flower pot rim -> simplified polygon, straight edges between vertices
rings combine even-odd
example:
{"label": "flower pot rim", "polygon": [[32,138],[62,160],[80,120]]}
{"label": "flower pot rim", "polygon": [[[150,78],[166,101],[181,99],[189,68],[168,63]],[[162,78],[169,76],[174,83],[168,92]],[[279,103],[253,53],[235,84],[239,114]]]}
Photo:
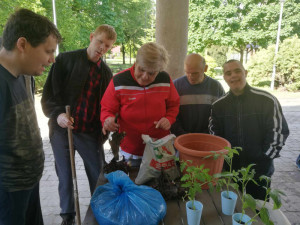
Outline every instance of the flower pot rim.
{"label": "flower pot rim", "polygon": [[[202,210],[203,206],[203,203],[201,201],[195,200],[194,201],[195,203],[199,203],[200,205],[200,209],[196,207],[195,208],[197,209],[193,210],[195,209],[190,209],[195,211],[199,210]],[[190,200],[186,202],[186,205],[191,202],[194,200]],[[196,206],[196,205],[195,204],[195,206]],[[198,204],[198,206],[199,206],[199,205]]]}
{"label": "flower pot rim", "polygon": [[[232,215],[232,219],[239,224],[240,224],[239,221],[235,220],[234,216],[237,215],[243,215],[242,219],[245,217],[250,220],[247,221],[243,221],[245,223],[246,223],[246,225],[247,225],[247,223],[248,222],[252,219],[246,214],[240,213],[235,213]],[[250,222],[249,225],[251,224]]]}
{"label": "flower pot rim", "polygon": [[[215,138],[224,141],[225,144],[227,144],[223,147],[231,147],[231,144],[225,139],[221,137],[203,133],[191,133],[187,134],[184,134],[177,137],[176,138],[174,141],[174,145],[177,150],[182,153],[185,154],[192,156],[197,156],[204,157],[209,155],[213,152],[219,153],[223,153],[228,154],[229,151],[224,148],[219,150],[204,151],[200,151],[189,149],[179,144],[179,141],[183,138],[187,137],[188,136],[193,136],[204,137]],[[207,140],[206,143],[209,143]],[[205,141],[201,141],[204,142],[205,144]]]}
{"label": "flower pot rim", "polygon": [[[221,196],[227,199],[230,199],[226,196],[223,196],[223,192],[224,193],[228,191],[226,190],[225,190],[221,192]],[[227,192],[233,193],[237,198],[237,193],[236,193],[233,191],[229,191]]]}

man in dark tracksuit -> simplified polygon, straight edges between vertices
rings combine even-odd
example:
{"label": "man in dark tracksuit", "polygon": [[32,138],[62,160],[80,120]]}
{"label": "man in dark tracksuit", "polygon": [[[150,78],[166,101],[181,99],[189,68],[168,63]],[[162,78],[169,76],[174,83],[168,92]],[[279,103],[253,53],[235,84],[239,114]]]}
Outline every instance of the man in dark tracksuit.
{"label": "man in dark tracksuit", "polygon": [[[61,53],[57,58],[50,71],[44,88],[41,102],[44,113],[49,119],[50,142],[54,153],[56,170],[59,180],[59,189],[61,213],[63,220],[62,225],[74,224],[74,207],[73,188],[67,132],[68,127],[73,129],[74,147],[82,158],[83,160],[89,182],[91,194],[95,188],[102,164],[104,160],[102,127],[100,121],[100,113],[101,109],[100,102],[105,91],[112,77],[112,72],[102,59],[102,57],[112,46],[116,39],[116,34],[114,28],[108,25],[100,25],[90,36],[90,43],[87,49],[82,49],[70,52]],[[71,118],[69,119],[65,112],[65,105],[70,105],[71,111]]]}
{"label": "man in dark tracksuit", "polygon": [[283,146],[289,134],[288,126],[283,114],[280,104],[276,98],[268,92],[254,88],[248,85],[246,81],[247,72],[239,61],[235,60],[230,60],[223,65],[224,79],[231,89],[225,96],[213,103],[209,127],[210,133],[216,135],[220,136],[228,140],[233,147],[242,147],[242,151],[233,160],[233,169],[237,170],[250,164],[256,164],[254,168],[256,172],[255,179],[258,183],[259,187],[252,182],[247,184],[247,193],[251,194],[254,198],[264,200],[266,195],[266,191],[262,186],[266,186],[265,182],[260,182],[258,178],[262,175],[271,177],[274,172],[274,168],[273,159],[279,157],[279,153]]}

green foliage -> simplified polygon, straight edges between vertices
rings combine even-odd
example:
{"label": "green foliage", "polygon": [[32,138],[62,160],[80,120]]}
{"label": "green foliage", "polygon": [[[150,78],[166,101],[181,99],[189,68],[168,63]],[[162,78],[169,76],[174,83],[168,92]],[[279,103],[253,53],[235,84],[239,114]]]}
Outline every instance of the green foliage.
{"label": "green foliage", "polygon": [[256,53],[250,60],[247,65],[248,75],[248,81],[255,86],[265,87],[269,87],[270,85],[272,73],[274,58],[275,46],[273,45],[268,47],[268,49],[263,49],[257,52]]}
{"label": "green foliage", "polygon": [[300,90],[300,57],[299,59],[300,51],[300,39],[296,37],[292,37],[294,38],[284,40],[277,55],[276,60],[277,67],[276,80],[278,84],[278,86],[282,86],[291,91],[296,91]]}
{"label": "green foliage", "polygon": [[[279,50],[276,59],[276,68],[275,87],[277,88],[281,87],[289,91],[300,91],[300,57],[299,59],[300,51],[300,38],[295,37],[288,39],[284,40],[282,44],[280,44]],[[274,45],[262,50],[258,52],[252,57],[247,66],[248,70],[248,75],[252,84],[256,86],[270,86],[271,79],[272,75],[275,51]]]}
{"label": "green foliage", "polygon": [[225,62],[227,61],[227,57],[226,54],[228,51],[228,47],[226,46],[218,46],[214,45],[207,49],[207,55],[208,55],[214,58],[217,64],[217,66],[222,67]]}
{"label": "green foliage", "polygon": [[256,164],[251,164],[246,168],[242,168],[237,172],[239,173],[238,182],[240,183],[241,187],[241,194],[238,192],[240,198],[242,203],[242,211],[243,215],[245,213],[245,209],[252,205],[253,203],[252,198],[253,200],[252,196],[249,196],[249,194],[246,194],[246,187],[249,182],[254,182],[256,185],[257,183],[254,179],[255,171],[252,167]]}
{"label": "green foliage", "polygon": [[205,168],[204,169],[204,165],[196,166],[192,166],[191,163],[193,163],[190,160],[186,161],[182,161],[180,164],[180,168],[182,172],[185,171],[183,176],[181,178],[182,183],[182,187],[187,188],[186,195],[186,196],[189,200],[193,201],[193,208],[195,208],[194,203],[196,194],[198,193],[202,193],[202,186],[206,184],[208,184],[211,188],[212,184],[212,177],[209,173],[209,169]]}
{"label": "green foliage", "polygon": [[[146,35],[153,35],[154,31],[151,27],[155,18],[153,15],[153,1],[145,0],[136,0],[132,1],[122,0],[115,1],[109,0],[104,0],[100,1],[96,0],[69,0],[59,1],[55,0],[56,6],[57,26],[63,38],[63,42],[59,46],[61,52],[73,50],[86,47],[88,46],[90,33],[94,31],[96,27],[102,24],[108,24],[114,26],[118,35],[116,44],[121,44],[131,46],[133,53],[143,42]],[[1,35],[5,24],[10,14],[13,13],[16,8],[21,7],[27,8],[46,16],[53,21],[52,0],[17,0],[13,1],[9,0],[0,0],[0,37]]]}
{"label": "green foliage", "polygon": [[231,187],[235,190],[239,191],[238,190],[238,183],[237,185],[238,177],[239,173],[236,171],[232,169],[232,167],[233,159],[234,155],[239,155],[239,151],[243,151],[241,147],[235,147],[233,148],[227,147],[224,148],[229,151],[227,152],[229,153],[223,155],[225,163],[228,165],[229,169],[230,170],[226,171],[214,175],[215,178],[219,178],[217,183],[218,184],[216,185],[221,187],[225,185],[227,193],[228,196],[229,188]]}
{"label": "green foliage", "polygon": [[36,76],[34,77],[35,83],[35,93],[41,93],[43,90],[44,85],[47,79],[47,76],[50,69],[50,67],[48,67],[41,76]]}
{"label": "green foliage", "polygon": [[[233,47],[238,53],[243,53],[247,44],[253,44],[262,47],[267,47],[270,43],[274,43],[276,39],[280,8],[280,1],[269,1],[237,0],[229,1],[207,0],[190,0],[189,13],[189,51],[200,52],[204,49],[213,45],[228,46]],[[300,5],[300,1],[286,1],[284,5],[284,12],[282,22],[281,41],[295,34],[299,34],[300,27],[297,23],[300,19],[299,9]]]}
{"label": "green foliage", "polygon": [[216,72],[215,69],[217,66],[217,64],[213,57],[207,55],[206,57],[205,55],[206,64],[208,65],[208,69],[206,73],[205,74],[213,78],[216,76]]}
{"label": "green foliage", "polygon": [[[97,27],[102,24],[108,24],[114,26],[117,33],[117,40],[116,44],[124,44],[124,53],[128,53],[133,56],[141,45],[150,39],[146,37],[154,37],[154,31],[153,26],[155,18],[154,15],[153,1],[145,0],[136,0],[132,1],[122,0],[115,1],[109,0],[67,0],[61,1],[55,0],[56,8],[57,26],[63,38],[63,40],[59,47],[60,52],[68,51],[88,47],[90,34]],[[22,7],[30,9],[37,13],[44,15],[53,21],[52,0],[0,0],[0,36],[2,36],[3,29],[10,14],[14,12],[17,8]],[[46,70],[43,75],[35,78],[37,91],[41,91],[47,77],[48,72]],[[123,66],[113,66],[113,73],[116,73],[124,69]],[[125,65],[126,69],[130,66]]]}
{"label": "green foliage", "polygon": [[1,0],[0,3],[0,36],[2,36],[2,33],[7,20],[12,12],[14,12],[16,9],[24,7],[30,9],[35,12],[40,14],[45,15],[45,10],[42,6],[42,4],[40,0],[34,0],[36,1],[30,0],[13,0],[15,1],[7,0]]}
{"label": "green foliage", "polygon": [[255,218],[259,216],[264,224],[270,225],[274,225],[273,221],[270,220],[268,209],[266,208],[266,204],[268,201],[269,196],[272,200],[273,200],[274,204],[273,210],[278,209],[281,207],[281,195],[285,195],[283,192],[277,189],[271,189],[271,187],[269,187],[270,181],[271,183],[271,178],[266,176],[260,176],[260,181],[265,180],[266,182],[266,187],[264,187],[266,190],[266,195],[264,200],[261,206],[259,211],[256,210],[258,204],[258,200],[255,200],[251,195],[246,193],[246,187],[249,182],[253,182],[257,184],[253,179],[255,174],[255,170],[251,168],[255,165],[254,164],[250,164],[247,168],[242,168],[238,171],[240,175],[237,182],[241,183],[242,187],[242,192],[240,195],[238,191],[238,193],[241,200],[242,206],[242,214],[245,214],[245,209],[250,208],[254,213],[254,215],[248,223],[255,221],[256,221]]}

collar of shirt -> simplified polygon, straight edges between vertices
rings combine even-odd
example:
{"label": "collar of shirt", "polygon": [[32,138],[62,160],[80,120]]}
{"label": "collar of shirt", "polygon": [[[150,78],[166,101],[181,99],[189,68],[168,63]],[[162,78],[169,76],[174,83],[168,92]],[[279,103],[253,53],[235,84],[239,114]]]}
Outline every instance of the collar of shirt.
{"label": "collar of shirt", "polygon": [[102,62],[101,58],[95,63],[91,61],[89,61],[90,67],[90,68],[93,67],[97,67],[99,70],[101,66],[101,60]]}

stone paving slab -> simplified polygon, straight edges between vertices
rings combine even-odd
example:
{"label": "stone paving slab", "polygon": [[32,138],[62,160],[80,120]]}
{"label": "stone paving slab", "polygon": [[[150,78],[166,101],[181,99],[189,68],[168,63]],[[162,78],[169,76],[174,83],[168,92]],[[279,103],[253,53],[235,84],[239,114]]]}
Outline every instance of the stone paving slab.
{"label": "stone paving slab", "polygon": [[[295,161],[300,152],[300,99],[294,98],[283,98],[277,96],[283,107],[284,114],[289,125],[290,131],[290,135],[281,153],[281,157],[275,160],[275,172],[272,178],[272,187],[283,190],[286,194],[283,198],[283,205],[281,209],[290,221],[292,225],[300,225],[300,172],[295,165]],[[40,184],[40,191],[42,210],[45,225],[55,225],[61,223],[58,191],[58,182],[55,171],[53,154],[51,148],[48,137],[48,133],[47,118],[45,118],[41,110],[40,103],[40,97],[36,96],[36,108],[40,127],[44,145],[45,159],[45,169]],[[79,195],[81,218],[83,220],[90,201],[90,194],[89,187],[82,160],[76,153],[75,157]],[[109,151],[109,145],[105,144],[105,153],[108,161],[111,154]]]}

